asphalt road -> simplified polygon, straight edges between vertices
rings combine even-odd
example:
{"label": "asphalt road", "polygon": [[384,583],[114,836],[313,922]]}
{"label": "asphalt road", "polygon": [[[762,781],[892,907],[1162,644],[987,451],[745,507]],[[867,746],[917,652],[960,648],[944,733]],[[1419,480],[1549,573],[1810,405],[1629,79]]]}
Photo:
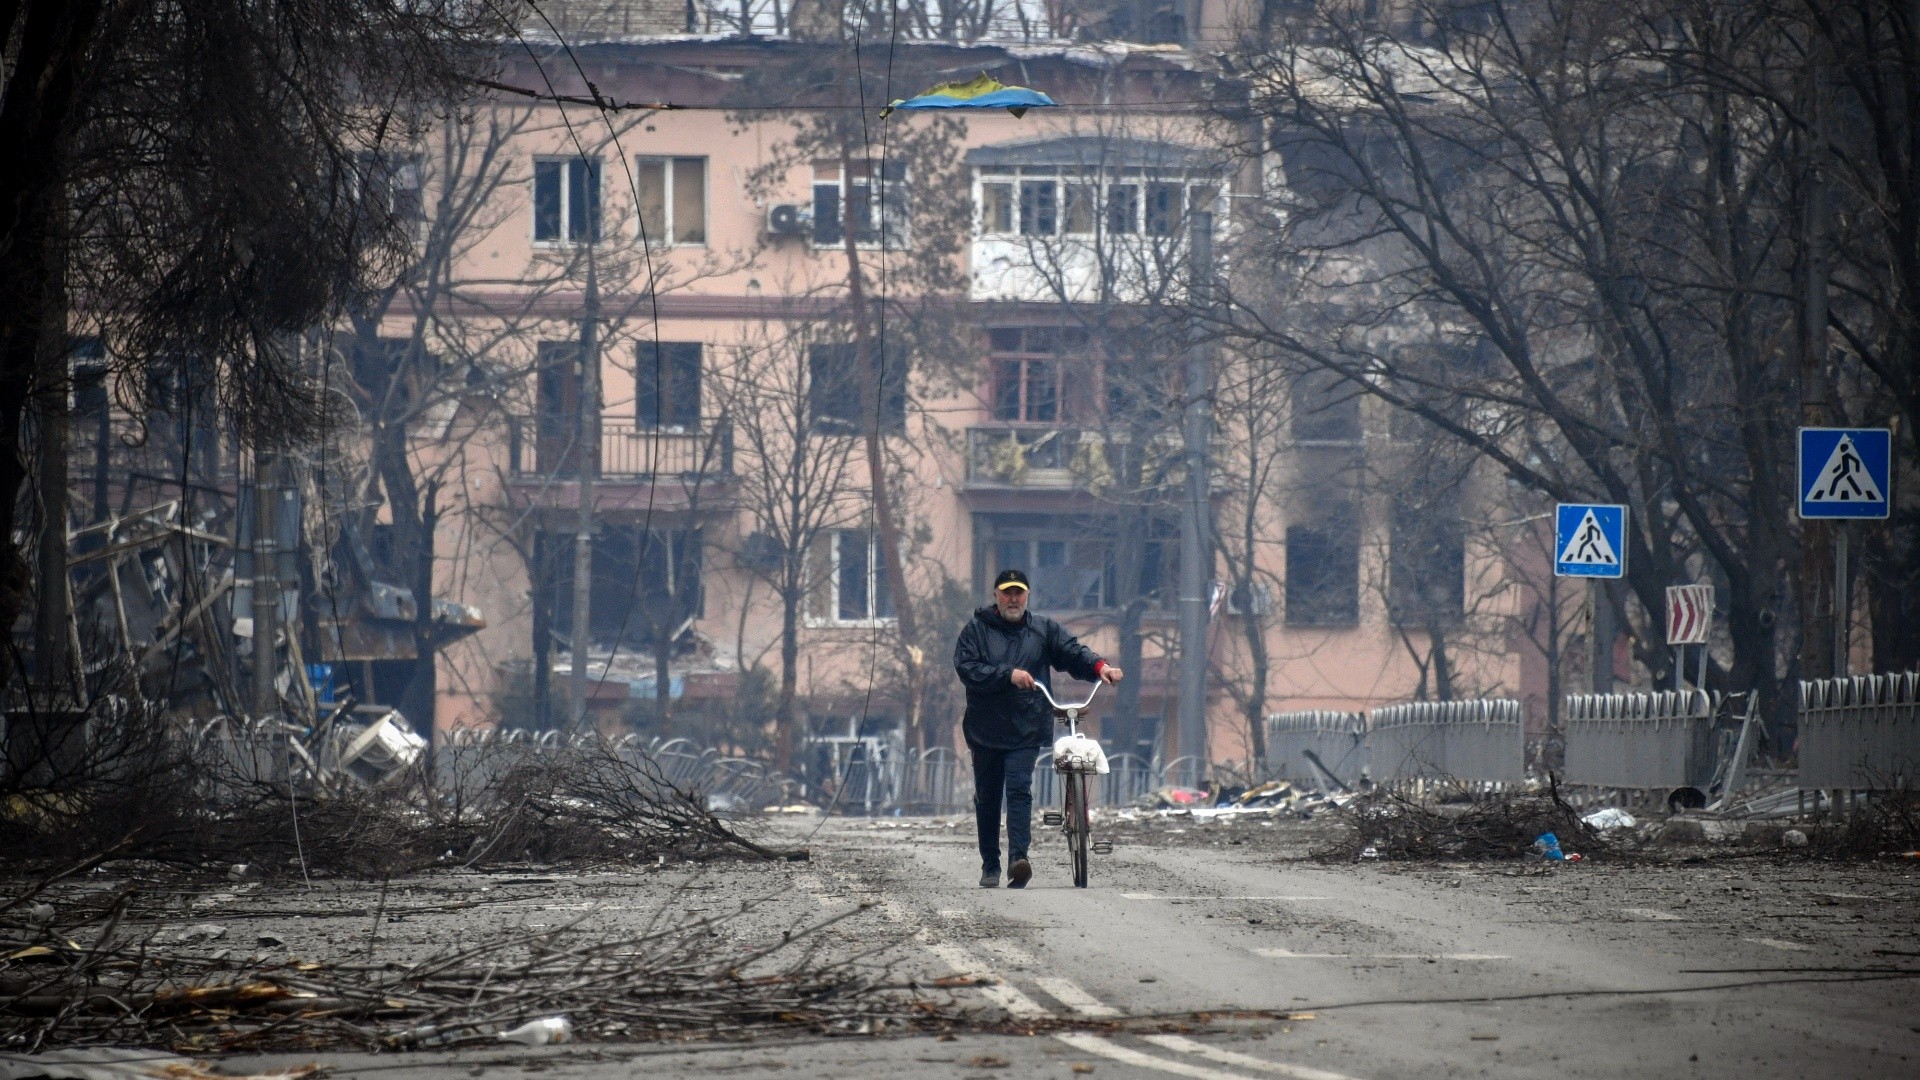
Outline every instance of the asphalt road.
{"label": "asphalt road", "polygon": [[[872,901],[846,933],[909,936],[912,967],[992,977],[974,992],[1017,1017],[1117,1018],[1212,1012],[1211,1018],[1101,1032],[834,1040],[718,1047],[589,1047],[328,1059],[339,1075],[449,1077],[518,1069],[582,1077],[972,1077],[1009,1076],[1319,1080],[1445,1077],[1920,1077],[1920,981],[1884,969],[1920,969],[1920,874],[1905,866],[1843,869],[1733,861],[1672,869],[1574,867],[1315,865],[1258,831],[1228,840],[1219,827],[1128,843],[1095,862],[1091,889],[1071,889],[1059,840],[1043,838],[1034,854],[1038,875],[1027,890],[980,890],[969,825],[834,820],[813,834],[814,862],[786,871],[789,902],[831,909]],[[1233,1010],[1285,1010],[1292,1019],[1231,1017]]]}

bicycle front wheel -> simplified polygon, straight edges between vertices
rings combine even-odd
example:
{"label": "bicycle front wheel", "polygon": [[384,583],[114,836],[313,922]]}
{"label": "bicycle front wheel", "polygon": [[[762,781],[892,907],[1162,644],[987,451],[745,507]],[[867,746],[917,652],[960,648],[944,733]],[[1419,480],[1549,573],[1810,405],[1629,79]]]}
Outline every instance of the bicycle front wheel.
{"label": "bicycle front wheel", "polygon": [[1066,832],[1072,865],[1074,887],[1087,888],[1089,881],[1090,816],[1088,802],[1088,781],[1085,773],[1074,772],[1066,774]]}

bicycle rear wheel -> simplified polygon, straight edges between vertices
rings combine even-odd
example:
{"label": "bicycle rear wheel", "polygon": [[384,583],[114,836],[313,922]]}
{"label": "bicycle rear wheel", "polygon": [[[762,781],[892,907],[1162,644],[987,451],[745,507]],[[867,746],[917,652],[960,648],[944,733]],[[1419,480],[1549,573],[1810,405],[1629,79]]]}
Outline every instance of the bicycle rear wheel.
{"label": "bicycle rear wheel", "polygon": [[1090,818],[1088,804],[1088,787],[1086,774],[1078,772],[1066,773],[1066,795],[1065,802],[1066,832],[1072,865],[1074,887],[1087,888],[1089,879]]}

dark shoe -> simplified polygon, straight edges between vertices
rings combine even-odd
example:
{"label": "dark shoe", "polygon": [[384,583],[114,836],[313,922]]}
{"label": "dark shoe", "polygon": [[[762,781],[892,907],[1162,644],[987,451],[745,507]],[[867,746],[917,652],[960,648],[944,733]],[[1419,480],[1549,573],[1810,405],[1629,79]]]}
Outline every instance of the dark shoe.
{"label": "dark shoe", "polygon": [[1021,857],[1013,860],[1010,865],[1008,887],[1015,889],[1024,888],[1032,876],[1032,869],[1028,859]]}
{"label": "dark shoe", "polygon": [[982,888],[998,888],[1000,880],[1000,871],[996,869],[984,870],[979,881]]}

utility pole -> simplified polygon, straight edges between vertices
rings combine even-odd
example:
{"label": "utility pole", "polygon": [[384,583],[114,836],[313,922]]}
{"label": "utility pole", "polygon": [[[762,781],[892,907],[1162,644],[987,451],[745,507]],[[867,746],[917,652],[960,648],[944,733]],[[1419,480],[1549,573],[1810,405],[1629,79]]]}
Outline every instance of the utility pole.
{"label": "utility pole", "polygon": [[1191,303],[1196,313],[1190,317],[1189,338],[1185,359],[1183,432],[1186,498],[1181,524],[1178,623],[1180,643],[1177,744],[1178,755],[1199,758],[1203,781],[1208,763],[1206,710],[1208,595],[1213,549],[1210,527],[1209,429],[1211,421],[1211,350],[1204,340],[1206,330],[1197,311],[1212,300],[1213,214],[1197,208],[1190,216]]}
{"label": "utility pole", "polygon": [[600,385],[597,340],[599,301],[594,250],[590,243],[587,252],[587,272],[583,316],[580,332],[579,362],[581,367],[580,390],[579,452],[576,457],[578,494],[574,555],[571,635],[571,668],[569,688],[569,723],[577,730],[585,730],[587,720],[588,654],[591,589],[592,540],[594,529],[594,482],[598,467],[600,418]]}
{"label": "utility pole", "polygon": [[277,671],[276,628],[279,600],[277,577],[278,492],[277,481],[278,456],[272,451],[256,445],[254,453],[254,511],[252,557],[253,660],[252,713],[256,720],[276,715],[278,711],[276,680]]}
{"label": "utility pole", "polygon": [[[1830,265],[1827,240],[1830,210],[1825,173],[1824,119],[1827,99],[1823,68],[1828,59],[1824,35],[1815,34],[1807,62],[1808,109],[1802,199],[1800,349],[1800,416],[1803,427],[1829,426],[1836,421],[1827,373]],[[1800,521],[1801,677],[1816,677],[1824,670],[1836,676],[1845,674],[1846,523],[1818,524]],[[1835,623],[1822,629],[1818,621],[1830,616]],[[1834,576],[1828,581],[1825,570],[1831,564]]]}

